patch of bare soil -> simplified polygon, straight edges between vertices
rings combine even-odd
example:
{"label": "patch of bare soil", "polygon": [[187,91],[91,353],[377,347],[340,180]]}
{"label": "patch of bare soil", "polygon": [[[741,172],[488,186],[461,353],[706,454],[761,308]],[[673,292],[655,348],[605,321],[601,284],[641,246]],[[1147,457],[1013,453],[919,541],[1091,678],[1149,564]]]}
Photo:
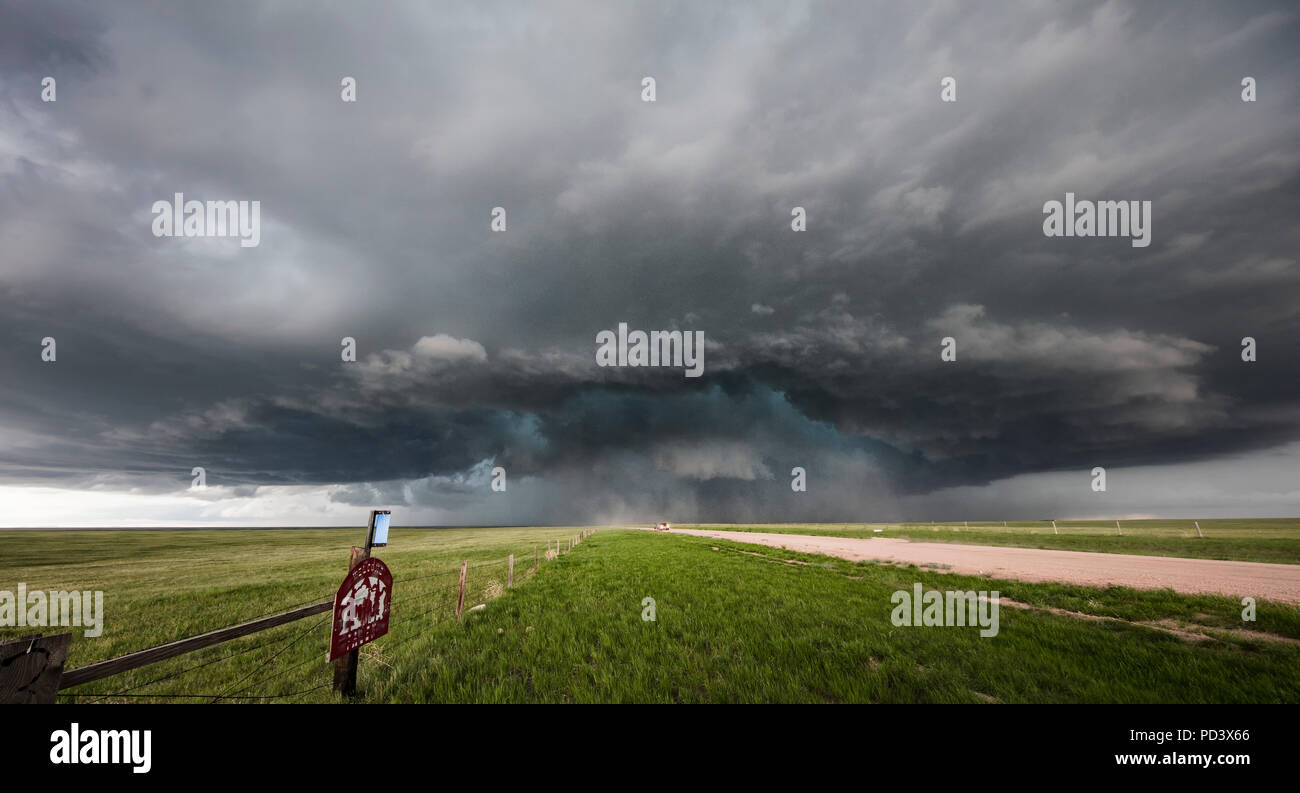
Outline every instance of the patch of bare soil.
{"label": "patch of bare soil", "polygon": [[1228,635],[1247,640],[1255,640],[1300,645],[1300,640],[1265,632],[1226,628],[1196,624],[1183,625],[1172,619],[1135,622],[1114,617],[1089,614],[1050,606],[1034,606],[1002,596],[999,600],[999,605],[1025,610],[1044,612],[1085,620],[1114,622],[1143,627],[1167,633],[1189,643],[1198,643],[1214,641],[1224,635]]}

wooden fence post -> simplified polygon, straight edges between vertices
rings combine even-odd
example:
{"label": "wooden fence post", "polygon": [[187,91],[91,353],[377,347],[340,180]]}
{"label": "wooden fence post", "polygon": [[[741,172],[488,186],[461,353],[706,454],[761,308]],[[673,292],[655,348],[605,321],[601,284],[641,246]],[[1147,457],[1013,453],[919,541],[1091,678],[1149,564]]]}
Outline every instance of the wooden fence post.
{"label": "wooden fence post", "polygon": [[1054,532],[1054,534],[1059,534],[1057,527],[1056,519],[1055,521],[1054,519],[1051,521],[1053,526]]}
{"label": "wooden fence post", "polygon": [[[0,704],[53,704],[61,681],[66,654],[72,637],[71,632],[52,636],[37,635],[0,642]],[[16,608],[26,608],[26,604],[17,604]]]}
{"label": "wooden fence post", "polygon": [[1119,520],[1116,520],[1117,531],[1120,536],[1122,536],[1122,529]]}
{"label": "wooden fence post", "polygon": [[458,618],[462,615],[464,604],[466,582],[467,570],[467,561],[462,563],[459,579],[457,604],[456,609],[456,615]]}
{"label": "wooden fence post", "polygon": [[1199,521],[1194,521],[1195,523],[1196,528],[1198,536],[1203,538],[1203,535],[1201,529],[1199,525]]}
{"label": "wooden fence post", "polygon": [[[354,650],[334,660],[334,668],[333,691],[346,695],[355,694],[359,655],[359,650]],[[369,549],[352,545],[350,553],[349,571],[369,556]]]}
{"label": "wooden fence post", "polygon": [[513,588],[513,583],[514,555],[510,554],[508,561],[508,588]]}
{"label": "wooden fence post", "polygon": [[534,568],[533,573],[536,574],[538,570],[538,552],[537,547],[538,546],[534,545]]}

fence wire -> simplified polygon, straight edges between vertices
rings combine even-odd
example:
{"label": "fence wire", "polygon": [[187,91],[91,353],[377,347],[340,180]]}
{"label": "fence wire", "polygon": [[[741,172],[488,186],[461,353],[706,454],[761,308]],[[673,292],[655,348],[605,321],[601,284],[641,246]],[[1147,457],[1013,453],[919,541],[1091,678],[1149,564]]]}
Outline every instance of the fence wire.
{"label": "fence wire", "polygon": [[[116,699],[153,699],[229,701],[267,701],[298,698],[331,687],[332,681],[314,687],[277,694],[253,694],[247,693],[280,679],[313,662],[320,662],[322,656],[316,653],[277,672],[266,674],[275,662],[309,636],[333,620],[330,615],[313,623],[284,642],[283,635],[257,643],[112,692],[59,692],[58,697],[75,700],[86,699],[93,703]],[[389,630],[411,625],[433,613],[453,614],[460,595],[459,577],[463,569],[466,573],[466,596],[477,581],[468,575],[469,571],[493,568],[500,574],[491,578],[504,588],[499,597],[509,588],[510,565],[508,556],[497,560],[484,560],[426,574],[394,579],[393,586],[437,579],[447,579],[426,592],[402,598],[398,603],[400,619],[390,621]],[[138,690],[175,678],[282,643],[281,647],[219,693],[141,692]],[[538,572],[532,569],[532,551],[531,546],[526,554],[515,554],[514,586],[538,574],[542,561],[554,561],[561,555],[556,547],[545,552],[537,547]],[[423,636],[424,631],[415,631],[386,644],[386,650],[396,650]],[[266,617],[332,599],[332,592],[285,607],[281,612],[262,615]],[[431,606],[409,614],[403,614],[407,605],[431,602]],[[570,553],[581,540],[568,547]],[[431,624],[442,624],[446,620],[438,619]]]}

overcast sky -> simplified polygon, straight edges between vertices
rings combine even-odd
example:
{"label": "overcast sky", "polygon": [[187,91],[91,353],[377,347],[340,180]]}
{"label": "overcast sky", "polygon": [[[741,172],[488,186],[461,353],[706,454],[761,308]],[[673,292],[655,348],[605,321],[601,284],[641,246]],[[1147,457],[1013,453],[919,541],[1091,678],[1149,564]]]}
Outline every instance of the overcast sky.
{"label": "overcast sky", "polygon": [[[1039,519],[1059,516],[1300,516],[1300,48],[1300,13],[1293,3],[608,3],[178,4],[0,3],[0,525],[359,524],[370,508],[392,508],[396,524],[569,522]],[[598,367],[595,336],[623,322],[633,329],[704,331],[705,374],[687,379],[680,368]],[[1043,205],[1070,192],[1082,199],[1151,201],[1151,240],[1044,237]],[[260,200],[260,240],[154,237],[152,204],[180,192],[189,200]],[[357,362],[341,361],[341,338],[356,338]],[[340,80],[355,77],[357,102],[342,102]],[[955,77],[957,102],[940,101],[943,77]],[[1093,466],[1107,468],[1107,492],[1091,489]],[[507,209],[507,231],[489,229],[495,206]],[[1257,339],[1257,361],[1242,361],[1242,337]],[[956,339],[957,361],[940,360],[942,338]],[[791,490],[793,467],[807,470],[807,492]],[[794,206],[806,208],[807,231],[791,230]],[[56,78],[56,102],[41,101],[44,77]],[[1245,76],[1256,80],[1257,102],[1241,101]],[[191,490],[193,466],[206,469],[206,490]],[[656,79],[656,102],[641,101],[645,76]],[[43,338],[56,339],[57,361],[42,361]],[[496,466],[506,469],[506,492],[489,487]]]}

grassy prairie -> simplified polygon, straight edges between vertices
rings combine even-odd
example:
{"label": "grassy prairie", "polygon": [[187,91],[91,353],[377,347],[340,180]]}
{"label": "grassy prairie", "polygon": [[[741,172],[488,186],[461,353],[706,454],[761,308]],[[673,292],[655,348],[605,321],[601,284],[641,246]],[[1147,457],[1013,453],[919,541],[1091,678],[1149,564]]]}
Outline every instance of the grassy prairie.
{"label": "grassy prairie", "polygon": [[[529,584],[461,624],[444,625],[412,641],[409,650],[431,662],[405,665],[367,681],[371,698],[390,701],[591,702],[1300,702],[1300,645],[1231,634],[1241,626],[1239,603],[1229,598],[1011,582],[847,561],[689,536],[609,531],[600,533]],[[895,627],[890,620],[891,594],[919,582],[927,588],[994,590],[1023,603],[1115,618],[1100,620],[1003,607],[998,636],[981,639],[975,629]],[[1300,638],[1300,609],[1266,604],[1252,628]],[[1204,639],[1182,638],[1142,622],[1206,630]],[[641,620],[644,597],[656,599],[657,621]]]}
{"label": "grassy prairie", "polygon": [[[1300,608],[1264,602],[1245,633],[1237,601],[1223,597],[1012,582],[844,560],[682,535],[604,529],[531,576],[531,546],[578,529],[393,530],[392,546],[380,552],[396,577],[391,633],[363,649],[358,686],[368,702],[1300,702]],[[74,638],[71,667],[323,598],[338,584],[355,531],[0,532],[0,589],[25,581],[32,587],[103,588],[108,614],[103,638]],[[91,692],[119,694],[108,701],[179,701],[163,694],[226,694],[298,702],[330,702],[325,625],[308,619],[75,689],[86,702]],[[891,594],[919,582],[927,589],[995,590],[1032,608],[1000,608],[998,635],[982,639],[976,628],[894,627]],[[459,560],[471,561],[469,605],[486,602],[486,609],[455,619],[452,604]],[[504,556],[511,551],[530,558],[516,567],[516,588],[506,591]],[[641,620],[646,596],[656,599],[656,622]]]}
{"label": "grassy prairie", "polygon": [[1049,521],[1017,522],[993,522],[945,523],[777,524],[745,525],[683,524],[676,527],[848,537],[898,537],[921,541],[1196,558],[1300,564],[1300,519],[1200,519],[1203,537],[1198,537],[1192,520],[1121,520],[1122,536],[1118,534],[1114,521],[1057,521],[1057,535]]}
{"label": "grassy prairie", "polygon": [[[0,531],[0,589],[14,592],[21,581],[31,590],[103,590],[105,615],[103,635],[89,639],[76,629],[67,664],[68,669],[307,604],[331,600],[346,570],[350,546],[364,541],[364,529],[249,530],[81,531]],[[531,574],[534,545],[544,557],[547,542],[574,537],[581,528],[392,529],[389,546],[375,552],[392,569],[397,595],[392,620],[425,610],[432,619],[450,613],[462,560],[470,563],[468,607],[505,589],[508,554],[516,554],[516,586]],[[323,660],[327,645],[329,614],[310,618],[70,690],[88,700],[87,692],[116,692],[209,661],[214,663],[127,693],[226,693],[226,687],[238,683],[230,693],[256,683],[244,696],[282,694],[329,682]],[[297,663],[313,675],[294,673],[261,684],[262,677]],[[30,634],[32,629],[0,626],[0,640]],[[262,666],[274,652],[284,650],[268,668]]]}

